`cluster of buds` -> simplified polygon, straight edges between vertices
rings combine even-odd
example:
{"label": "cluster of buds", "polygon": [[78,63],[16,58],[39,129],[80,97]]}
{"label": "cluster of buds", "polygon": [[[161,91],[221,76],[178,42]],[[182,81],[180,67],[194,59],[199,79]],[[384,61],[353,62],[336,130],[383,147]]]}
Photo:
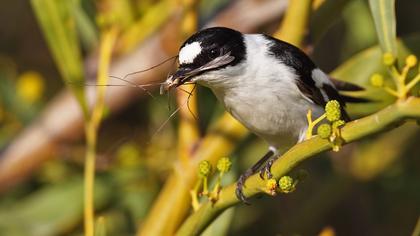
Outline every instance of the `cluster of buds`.
{"label": "cluster of buds", "polygon": [[214,203],[218,200],[219,193],[221,189],[221,182],[223,175],[227,173],[230,169],[232,164],[229,158],[225,157],[219,159],[216,165],[216,168],[218,172],[216,182],[213,187],[212,191],[209,191],[209,183],[208,185],[209,180],[212,176],[212,172],[213,168],[210,162],[206,160],[201,161],[198,166],[198,172],[199,180],[196,184],[195,188],[192,190],[190,192],[192,199],[192,205],[194,210],[197,210],[200,206],[198,197],[202,197],[204,196]]}
{"label": "cluster of buds", "polygon": [[385,82],[384,76],[378,73],[374,73],[370,78],[370,84],[375,87],[382,88],[388,93],[396,97],[400,100],[404,100],[411,94],[415,94],[412,90],[420,81],[420,66],[417,70],[417,73],[414,77],[410,79],[409,71],[415,68],[418,63],[417,57],[414,55],[410,55],[406,57],[404,65],[400,71],[398,68],[397,61],[393,54],[389,53],[385,53],[383,56],[383,64],[388,67],[389,74],[393,80],[394,85],[390,86]]}
{"label": "cluster of buds", "polygon": [[328,139],[333,146],[333,151],[339,151],[340,148],[343,142],[341,138],[340,129],[345,123],[345,121],[341,119],[342,114],[341,113],[341,107],[338,101],[332,100],[326,104],[325,109],[325,116],[328,121],[328,123],[321,124],[317,129],[317,133],[320,137],[324,139]]}
{"label": "cluster of buds", "polygon": [[296,188],[296,185],[301,181],[305,179],[307,175],[306,171],[299,171],[296,177],[292,177],[287,175],[286,176],[282,176],[278,181],[278,183],[276,179],[270,179],[266,180],[265,192],[270,195],[273,196],[277,195],[277,193],[289,193],[293,192]]}
{"label": "cluster of buds", "polygon": [[314,121],[312,119],[312,114],[310,109],[307,114],[308,124],[308,129],[306,135],[306,139],[312,138],[312,132],[313,128],[321,122],[327,119],[327,122],[319,125],[317,129],[317,133],[321,138],[328,139],[333,146],[333,151],[339,151],[340,148],[343,141],[341,138],[340,129],[346,123],[342,119],[341,106],[339,102],[335,100],[331,100],[326,104],[325,109],[325,113]]}

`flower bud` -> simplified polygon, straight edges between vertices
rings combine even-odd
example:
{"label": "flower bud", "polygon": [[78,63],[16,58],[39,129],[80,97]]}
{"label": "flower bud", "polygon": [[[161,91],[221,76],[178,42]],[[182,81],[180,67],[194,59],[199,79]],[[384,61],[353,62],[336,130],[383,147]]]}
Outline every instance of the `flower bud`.
{"label": "flower bud", "polygon": [[207,177],[211,172],[212,168],[211,163],[206,160],[204,160],[199,163],[199,173],[200,177]]}
{"label": "flower bud", "polygon": [[294,189],[294,180],[289,176],[284,176],[280,178],[279,183],[279,187],[282,192],[288,193],[293,191]]}
{"label": "flower bud", "polygon": [[225,157],[224,157],[220,159],[219,159],[217,163],[217,168],[219,172],[224,173],[228,172],[230,169],[232,164],[229,158]]}
{"label": "flower bud", "polygon": [[32,71],[28,71],[30,72],[26,72],[19,76],[16,86],[17,93],[19,97],[29,104],[37,102],[42,96],[44,92],[45,88],[45,83],[43,78],[38,72]]}
{"label": "flower bud", "polygon": [[396,59],[392,53],[386,52],[388,53],[383,54],[383,63],[387,66],[392,66],[394,64],[395,60]]}
{"label": "flower bud", "polygon": [[266,188],[271,195],[275,195],[276,194],[276,190],[278,185],[276,180],[274,179],[269,179],[266,183]]}
{"label": "flower bud", "polygon": [[330,136],[332,131],[331,126],[332,125],[326,124],[321,124],[317,129],[317,133],[321,138],[326,139]]}
{"label": "flower bud", "polygon": [[406,65],[410,68],[414,67],[417,63],[417,57],[414,55],[413,54],[409,55],[406,59]]}
{"label": "flower bud", "polygon": [[340,119],[341,117],[341,113],[340,106],[339,102],[335,100],[332,100],[328,102],[325,107],[326,117],[330,122],[333,122]]}
{"label": "flower bud", "polygon": [[383,87],[384,83],[384,79],[382,75],[377,73],[373,74],[370,78],[370,84],[375,87]]}

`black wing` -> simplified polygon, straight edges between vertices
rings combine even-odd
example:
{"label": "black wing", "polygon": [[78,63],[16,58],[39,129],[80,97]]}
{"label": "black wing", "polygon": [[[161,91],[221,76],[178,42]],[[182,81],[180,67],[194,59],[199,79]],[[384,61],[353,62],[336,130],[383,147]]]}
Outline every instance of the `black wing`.
{"label": "black wing", "polygon": [[346,121],[350,120],[348,115],[344,108],[345,106],[345,101],[342,96],[341,97],[333,84],[327,81],[317,84],[312,76],[314,70],[318,69],[311,59],[302,51],[298,48],[288,43],[266,35],[265,36],[268,40],[272,42],[269,49],[270,53],[285,64],[294,69],[297,76],[296,84],[302,94],[318,105],[324,107],[329,100],[336,100],[340,103],[343,117]]}

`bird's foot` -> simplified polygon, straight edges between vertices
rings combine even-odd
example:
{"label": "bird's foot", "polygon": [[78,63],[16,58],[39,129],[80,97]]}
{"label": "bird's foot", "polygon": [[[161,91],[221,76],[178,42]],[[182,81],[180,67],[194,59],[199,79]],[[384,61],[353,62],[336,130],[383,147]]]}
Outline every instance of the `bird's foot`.
{"label": "bird's foot", "polygon": [[246,179],[253,174],[249,171],[246,172],[240,176],[237,182],[236,191],[236,196],[239,200],[248,205],[250,205],[246,197],[243,193],[243,188],[245,184]]}
{"label": "bird's foot", "polygon": [[261,179],[265,179],[266,176],[266,179],[271,179],[273,176],[271,172],[271,168],[275,160],[276,159],[272,159],[268,160],[266,164],[260,169],[260,175]]}
{"label": "bird's foot", "polygon": [[245,183],[247,179],[247,178],[256,173],[257,173],[261,166],[268,160],[269,160],[269,164],[268,162],[263,168],[268,170],[269,176],[272,177],[271,173],[270,172],[271,165],[272,165],[275,159],[274,158],[271,162],[270,160],[273,156],[275,152],[271,148],[261,159],[250,168],[243,174],[240,177],[237,182],[236,191],[236,195],[239,200],[246,204],[250,204],[245,196],[243,192],[243,188],[245,187]]}

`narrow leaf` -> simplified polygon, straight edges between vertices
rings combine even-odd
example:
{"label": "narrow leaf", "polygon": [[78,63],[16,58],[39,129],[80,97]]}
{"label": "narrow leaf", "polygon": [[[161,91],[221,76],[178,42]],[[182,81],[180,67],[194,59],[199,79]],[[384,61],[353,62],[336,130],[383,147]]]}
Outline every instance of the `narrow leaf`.
{"label": "narrow leaf", "polygon": [[87,13],[83,8],[80,1],[77,1],[77,3],[73,11],[74,16],[75,18],[76,24],[81,41],[82,45],[83,46],[89,51],[93,51],[99,44],[99,34],[94,22],[89,17]]}
{"label": "narrow leaf", "polygon": [[[0,208],[0,234],[3,235],[25,236],[40,235],[44,236],[61,235],[76,227],[82,219],[83,214],[83,201],[82,197],[83,190],[82,179],[77,178],[64,181],[59,184],[46,186],[22,199],[11,204]],[[104,180],[98,178],[95,187],[95,204],[97,209],[102,208],[112,200],[113,194],[109,187]]]}
{"label": "narrow leaf", "polygon": [[395,0],[369,0],[369,4],[375,24],[380,46],[381,46],[382,52],[389,52],[395,55],[397,54],[396,37],[396,30],[395,7]]}
{"label": "narrow leaf", "polygon": [[79,43],[77,37],[75,22],[73,14],[77,3],[76,1],[56,0],[32,0],[31,3],[35,14],[59,71],[64,80],[72,89],[75,95],[82,107],[83,111],[87,114],[87,108],[84,93],[84,78],[83,65],[81,56]]}
{"label": "narrow leaf", "polygon": [[339,20],[340,15],[346,7],[350,0],[326,0],[312,13],[310,21],[310,30],[313,41],[316,44],[333,25],[340,21]]}

